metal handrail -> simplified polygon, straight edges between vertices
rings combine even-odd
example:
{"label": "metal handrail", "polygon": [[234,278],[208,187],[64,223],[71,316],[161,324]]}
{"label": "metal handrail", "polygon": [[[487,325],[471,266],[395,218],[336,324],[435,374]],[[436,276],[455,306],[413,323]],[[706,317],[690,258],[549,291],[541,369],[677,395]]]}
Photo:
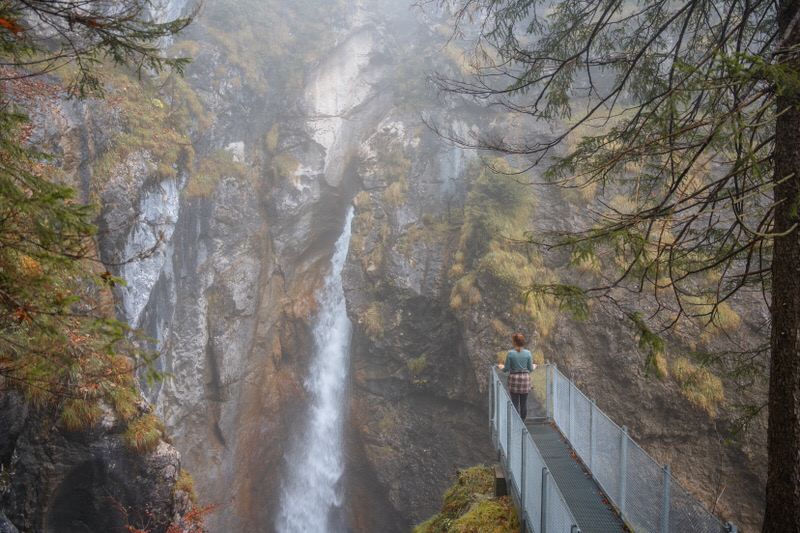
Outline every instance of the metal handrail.
{"label": "metal handrail", "polygon": [[[570,444],[631,530],[658,533],[736,533],[736,526],[730,523],[723,523],[709,511],[671,476],[669,465],[661,465],[642,449],[629,435],[625,426],[619,426],[553,364],[544,365],[545,377],[545,408],[547,418],[552,420]],[[579,409],[587,413],[582,416],[578,414]],[[568,405],[561,405],[565,399]]]}
{"label": "metal handrail", "polygon": [[490,406],[489,410],[493,441],[505,468],[509,475],[509,484],[513,495],[519,505],[526,530],[532,533],[580,533],[580,528],[564,498],[562,492],[550,474],[539,449],[516,410],[512,407],[512,402],[496,370],[492,371],[489,390]]}

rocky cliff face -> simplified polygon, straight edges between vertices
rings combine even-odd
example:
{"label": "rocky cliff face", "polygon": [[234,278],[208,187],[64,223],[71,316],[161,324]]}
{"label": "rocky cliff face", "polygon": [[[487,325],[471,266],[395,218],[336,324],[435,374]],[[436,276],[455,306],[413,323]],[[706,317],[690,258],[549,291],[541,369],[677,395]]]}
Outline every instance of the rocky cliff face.
{"label": "rocky cliff face", "polygon": [[28,409],[14,393],[0,396],[0,424],[3,428],[0,438],[0,462],[3,466],[0,485],[0,531],[63,533],[78,531],[109,531],[122,529],[129,525],[161,533],[171,524],[179,524],[181,516],[190,509],[189,494],[177,485],[181,467],[180,455],[174,447],[163,441],[159,442],[152,452],[142,453],[130,448],[123,437],[124,427],[109,412],[98,426],[89,431],[66,431],[52,415]]}

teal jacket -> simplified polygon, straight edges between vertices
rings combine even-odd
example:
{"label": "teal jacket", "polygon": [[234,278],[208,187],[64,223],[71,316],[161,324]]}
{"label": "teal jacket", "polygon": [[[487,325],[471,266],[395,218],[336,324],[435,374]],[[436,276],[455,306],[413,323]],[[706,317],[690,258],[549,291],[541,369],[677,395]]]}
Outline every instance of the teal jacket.
{"label": "teal jacket", "polygon": [[516,348],[508,351],[504,365],[503,371],[512,373],[519,372],[533,372],[531,351],[524,349],[517,351]]}

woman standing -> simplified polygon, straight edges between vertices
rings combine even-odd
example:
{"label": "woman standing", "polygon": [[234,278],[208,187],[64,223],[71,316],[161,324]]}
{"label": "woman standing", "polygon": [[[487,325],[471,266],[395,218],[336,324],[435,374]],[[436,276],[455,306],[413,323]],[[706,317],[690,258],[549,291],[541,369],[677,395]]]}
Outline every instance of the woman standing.
{"label": "woman standing", "polygon": [[504,365],[498,365],[505,372],[509,372],[508,386],[512,402],[522,419],[525,420],[527,413],[527,404],[528,394],[531,388],[530,373],[533,369],[531,351],[522,348],[525,344],[525,337],[520,333],[515,333],[512,338],[513,349],[508,351]]}

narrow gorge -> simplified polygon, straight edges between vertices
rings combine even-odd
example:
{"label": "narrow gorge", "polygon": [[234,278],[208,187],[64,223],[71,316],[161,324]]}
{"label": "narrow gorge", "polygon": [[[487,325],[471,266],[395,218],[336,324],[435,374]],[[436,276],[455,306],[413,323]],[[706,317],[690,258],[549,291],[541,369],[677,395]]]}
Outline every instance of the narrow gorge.
{"label": "narrow gorge", "polygon": [[[571,280],[598,275],[596,264],[574,271],[570,257],[519,244],[529,234],[583,221],[593,193],[527,185],[544,180],[537,167],[519,179],[510,172],[513,159],[457,148],[429,126],[469,139],[525,131],[549,139],[552,129],[462,96],[443,95],[429,78],[430,74],[467,75],[473,68],[453,34],[451,13],[442,7],[389,0],[215,0],[204,3],[194,23],[164,46],[171,55],[192,57],[184,76],[137,76],[107,68],[107,99],[56,99],[31,113],[36,142],[56,154],[83,201],[97,203],[99,257],[126,284],[114,287],[115,314],[145,334],[164,382],[142,382],[143,396],[163,422],[166,439],[148,465],[157,479],[176,478],[180,467],[192,473],[198,500],[216,507],[206,520],[209,533],[404,532],[439,511],[442,493],[461,469],[496,460],[487,421],[489,371],[515,331],[525,332],[538,362],[553,362],[588,393],[705,504],[747,533],[760,530],[766,469],[764,419],[756,416],[747,431],[735,432],[736,406],[764,399],[765,383],[746,388],[736,379],[720,378],[724,396],[705,406],[688,393],[677,369],[680,354],[733,339],[743,346],[756,337],[767,312],[763,302],[732,300],[736,331],[678,331],[669,339],[675,349],[661,378],[648,370],[636,332],[617,309],[599,306],[582,322],[551,306],[520,297],[522,288],[539,280]],[[116,441],[101,434],[96,443],[62,444],[68,456],[103,448],[108,454],[91,468],[73,456],[35,496],[20,488],[41,474],[32,465],[55,449],[18,423],[25,407],[1,396],[0,508],[19,531],[71,532],[57,525],[75,499],[64,494],[94,484],[113,484]],[[194,8],[188,2],[164,1],[154,15],[167,21]],[[154,484],[136,494],[170,491]],[[85,530],[99,532],[106,523],[99,519]]]}

